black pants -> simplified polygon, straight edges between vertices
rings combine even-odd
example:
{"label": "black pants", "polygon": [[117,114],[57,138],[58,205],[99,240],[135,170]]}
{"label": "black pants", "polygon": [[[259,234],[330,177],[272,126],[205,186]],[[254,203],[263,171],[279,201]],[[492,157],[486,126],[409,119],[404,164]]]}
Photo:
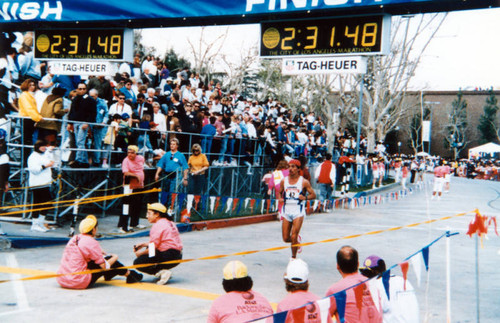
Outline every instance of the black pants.
{"label": "black pants", "polygon": [[[119,220],[118,227],[123,228],[126,232],[128,229],[128,223],[130,217],[130,226],[133,227],[137,226],[139,223],[139,218],[141,213],[143,194],[135,194],[128,196],[124,197],[123,203],[128,203],[129,209],[128,215],[121,215]],[[133,189],[131,193],[135,193],[145,190],[140,188],[138,189]]]}
{"label": "black pants", "polygon": [[[31,190],[33,195],[33,204],[37,204],[47,202],[48,202],[53,199],[52,198],[50,190],[50,187],[46,187],[36,188]],[[32,217],[33,219],[37,219],[42,212],[43,211],[33,211],[32,213]],[[36,209],[48,207],[50,207],[50,205],[36,205],[32,208]]]}
{"label": "black pants", "polygon": [[[128,269],[110,269],[110,270],[93,273],[91,274],[92,276],[91,281],[87,287],[87,288],[92,287],[92,286],[100,277],[104,276],[106,280],[111,280],[114,276],[119,275],[124,275],[127,273]],[[93,261],[91,261],[87,263],[87,269],[91,270],[94,269],[103,269]],[[116,268],[123,267],[123,264],[118,261],[116,261],[113,265],[109,266],[112,268]],[[105,259],[109,259],[111,257],[106,255]]]}
{"label": "black pants", "polygon": [[411,176],[410,183],[414,183],[415,182],[416,172],[418,171],[414,170],[411,170]]}
{"label": "black pants", "polygon": [[163,262],[182,259],[182,252],[178,250],[174,249],[169,249],[163,252],[156,250],[155,252],[155,256],[150,258],[148,254],[140,256],[134,260],[134,265],[145,264],[150,264],[148,263],[156,264],[151,266],[139,268],[136,270],[152,275],[154,275],[161,270],[166,269],[170,269],[175,267],[180,263],[164,264],[157,264]]}

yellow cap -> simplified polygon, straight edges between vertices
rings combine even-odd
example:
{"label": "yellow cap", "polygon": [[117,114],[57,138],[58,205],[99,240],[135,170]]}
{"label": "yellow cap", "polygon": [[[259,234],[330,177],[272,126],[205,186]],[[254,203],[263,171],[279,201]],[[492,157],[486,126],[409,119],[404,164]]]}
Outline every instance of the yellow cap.
{"label": "yellow cap", "polygon": [[165,206],[162,204],[158,202],[157,203],[149,204],[147,205],[147,209],[157,211],[161,213],[166,213],[167,210]]}
{"label": "yellow cap", "polygon": [[241,261],[235,260],[237,261],[231,261],[227,263],[223,270],[223,275],[225,280],[229,280],[243,278],[248,276],[248,273],[247,268]]}
{"label": "yellow cap", "polygon": [[134,145],[129,145],[127,148],[127,150],[131,150],[135,152],[136,153],[138,153],[139,149],[138,146]]}
{"label": "yellow cap", "polygon": [[88,215],[85,219],[80,222],[79,229],[80,233],[89,233],[97,224],[97,218],[93,215]]}

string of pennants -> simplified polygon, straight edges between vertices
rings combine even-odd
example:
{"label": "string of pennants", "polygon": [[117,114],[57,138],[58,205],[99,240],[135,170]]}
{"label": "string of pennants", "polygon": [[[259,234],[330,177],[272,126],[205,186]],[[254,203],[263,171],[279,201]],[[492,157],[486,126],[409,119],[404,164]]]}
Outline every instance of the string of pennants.
{"label": "string of pennants", "polygon": [[[367,287],[370,288],[370,281],[374,280],[381,277],[384,288],[388,298],[390,298],[390,279],[391,271],[399,267],[402,271],[404,282],[404,287],[406,291],[406,283],[411,262],[411,264],[416,276],[418,287],[421,284],[422,264],[423,263],[427,272],[429,269],[429,248],[441,239],[445,237],[450,237],[460,233],[451,233],[447,231],[430,243],[405,259],[400,263],[392,266],[379,276],[367,279],[355,285],[346,288],[340,291],[316,301],[307,303],[294,309],[276,313],[257,319],[250,321],[260,323],[269,322],[272,317],[273,323],[284,323],[287,317],[303,317],[304,308],[312,304],[316,304],[320,310],[321,323],[327,322],[332,296],[335,300],[337,308],[338,318],[341,323],[345,323],[345,312],[347,296],[347,291],[353,288],[354,292],[356,305],[360,312],[363,306],[362,295],[363,297],[363,289]],[[375,305],[379,303],[376,298],[375,293],[371,293]],[[378,305],[377,310],[382,310]]]}
{"label": "string of pennants", "polygon": [[[237,215],[244,211],[254,215],[256,211],[261,214],[267,214],[278,211],[281,207],[279,200],[275,199],[249,198],[251,197],[242,198],[223,196],[195,195],[182,192],[162,192],[161,197],[161,202],[165,204],[169,195],[171,198],[171,205],[176,205],[182,207],[185,202],[185,207],[182,211],[182,222],[189,222],[192,208],[201,213],[209,212],[210,214],[223,213]],[[347,197],[336,199],[330,199],[323,201],[317,200],[306,200],[306,212],[309,214],[316,212],[322,212],[333,209],[353,209],[368,205],[376,205],[404,198],[413,193],[414,189],[421,189],[421,185],[414,188],[408,188],[386,193],[352,198]]]}

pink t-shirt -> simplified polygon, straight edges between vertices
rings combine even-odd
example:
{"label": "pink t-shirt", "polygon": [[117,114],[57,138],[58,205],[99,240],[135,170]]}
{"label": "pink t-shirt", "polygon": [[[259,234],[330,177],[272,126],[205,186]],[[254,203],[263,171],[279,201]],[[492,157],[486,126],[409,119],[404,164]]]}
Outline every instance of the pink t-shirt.
{"label": "pink t-shirt", "polygon": [[408,167],[406,166],[405,165],[402,169],[402,176],[403,178],[407,178],[409,173]]}
{"label": "pink t-shirt", "polygon": [[155,244],[155,248],[160,251],[165,251],[169,249],[175,249],[181,251],[183,248],[179,232],[175,224],[165,218],[161,218],[155,223],[154,223],[150,231],[150,242],[153,242]]}
{"label": "pink t-shirt", "polygon": [[[366,283],[362,285],[363,289],[361,315],[357,306],[355,295],[354,288],[350,288],[346,292],[345,323],[381,323],[383,320],[382,315],[379,311],[373,300],[368,287]],[[327,291],[326,296],[329,296],[368,279],[359,273],[354,273],[348,275],[338,282],[332,285]],[[335,297],[331,296],[330,299],[330,316],[337,315],[337,321],[339,321]]]}
{"label": "pink t-shirt", "polygon": [[440,177],[440,178],[444,177],[446,173],[446,168],[445,170],[444,166],[439,166],[434,168],[434,173],[435,177]]}
{"label": "pink t-shirt", "polygon": [[139,177],[139,182],[136,178],[132,178],[130,182],[130,189],[143,188],[144,186],[144,165],[145,161],[144,157],[140,155],[136,155],[135,159],[132,161],[127,157],[123,160],[122,165],[122,173],[131,172]]}
{"label": "pink t-shirt", "polygon": [[251,290],[246,292],[230,292],[223,295],[216,299],[213,303],[210,310],[207,321],[209,323],[221,322],[238,323],[245,322],[273,314],[272,308],[269,302],[260,294]]}
{"label": "pink t-shirt", "polygon": [[[98,265],[104,263],[104,259],[103,252],[99,244],[92,236],[85,234],[80,234],[75,236],[69,241],[64,250],[59,269],[57,273],[62,274],[84,271],[87,270],[87,263],[93,261]],[[87,288],[91,280],[91,274],[83,274],[81,275],[70,275],[60,276],[56,278],[57,282],[64,288],[77,289],[83,289]]]}
{"label": "pink t-shirt", "polygon": [[[301,308],[296,310],[288,313],[286,318],[286,322],[299,322],[320,323],[321,321],[320,308],[316,302],[303,307],[301,306],[307,303],[318,300],[320,298],[312,293],[308,291],[304,291],[300,290],[300,291],[291,292],[278,304],[277,311],[278,312],[295,309],[296,308]],[[327,317],[327,322],[332,322],[331,318]]]}

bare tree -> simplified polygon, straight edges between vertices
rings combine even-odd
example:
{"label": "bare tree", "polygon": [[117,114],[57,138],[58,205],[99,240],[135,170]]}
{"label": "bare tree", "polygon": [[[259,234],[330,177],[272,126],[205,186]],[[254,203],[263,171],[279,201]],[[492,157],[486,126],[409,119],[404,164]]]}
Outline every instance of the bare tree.
{"label": "bare tree", "polygon": [[235,62],[226,55],[221,55],[221,58],[225,65],[225,69],[227,73],[229,81],[224,86],[231,89],[241,90],[246,78],[250,73],[252,69],[256,67],[258,61],[257,50],[257,46],[253,46],[245,50],[241,50],[239,60]]}
{"label": "bare tree", "polygon": [[467,102],[463,98],[463,93],[459,91],[456,99],[452,102],[451,107],[449,113],[448,123],[444,125],[443,130],[445,137],[445,147],[446,147],[453,151],[453,156],[454,160],[456,160],[461,150],[466,146],[468,142],[466,138],[466,133],[468,124],[467,121]]}
{"label": "bare tree", "polygon": [[194,68],[200,75],[204,75],[210,78],[210,75],[213,73],[217,58],[220,56],[228,33],[228,28],[223,32],[214,40],[209,41],[205,40],[205,34],[206,28],[201,26],[201,33],[199,37],[196,42],[188,38],[187,41],[191,49],[191,53],[193,56],[194,64]]}
{"label": "bare tree", "polygon": [[[404,103],[410,80],[414,75],[423,53],[432,40],[444,21],[446,14],[429,14],[409,17],[416,20],[415,23],[410,24],[410,20],[406,17],[393,17],[393,26],[391,51],[388,55],[370,57],[368,61],[368,71],[364,78],[363,105],[363,112],[362,131],[366,134],[368,141],[368,151],[373,152],[377,140],[384,140],[387,133],[395,129],[401,118],[405,116],[410,107]],[[357,82],[349,87],[354,89],[359,82],[359,77],[348,77],[345,79]],[[350,122],[357,124],[357,120],[346,114]],[[350,103],[356,103],[356,99]],[[357,96],[357,92],[352,93]]]}

